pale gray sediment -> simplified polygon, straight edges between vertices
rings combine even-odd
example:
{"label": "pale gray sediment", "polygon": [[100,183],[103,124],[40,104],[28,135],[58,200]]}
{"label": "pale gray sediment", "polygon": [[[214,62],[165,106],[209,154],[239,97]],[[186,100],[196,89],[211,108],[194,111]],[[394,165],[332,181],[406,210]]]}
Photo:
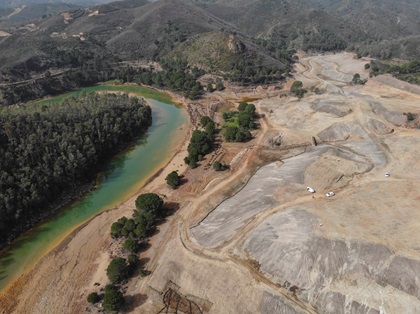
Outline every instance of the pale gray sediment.
{"label": "pale gray sediment", "polygon": [[[319,222],[317,217],[303,209],[297,208],[291,208],[283,212],[275,214],[265,219],[261,224],[256,227],[244,244],[244,249],[252,259],[256,260],[260,265],[260,269],[270,280],[287,288],[293,287],[299,299],[309,303],[327,313],[379,313],[380,305],[376,300],[381,298],[381,290],[390,291],[401,300],[399,307],[403,307],[401,313],[420,313],[420,286],[417,284],[420,272],[420,261],[396,255],[384,245],[348,239],[332,239],[317,235],[314,231]],[[357,282],[367,281],[370,286],[376,285],[378,289],[371,289],[370,295],[363,300],[356,296],[359,289]],[[346,287],[347,291],[345,296],[334,290],[341,285]],[[403,302],[404,298],[411,301]],[[393,302],[389,298],[386,302]]]}
{"label": "pale gray sediment", "polygon": [[328,146],[317,146],[319,147],[309,148],[308,151],[300,155],[284,160],[282,165],[274,163],[261,167],[243,188],[234,196],[224,201],[217,207],[198,225],[191,229],[192,236],[201,246],[208,247],[215,247],[232,237],[236,230],[244,225],[247,220],[259,213],[278,204],[273,195],[276,189],[285,184],[290,183],[298,183],[302,184],[304,180],[304,170],[310,164],[319,156],[328,149]]}

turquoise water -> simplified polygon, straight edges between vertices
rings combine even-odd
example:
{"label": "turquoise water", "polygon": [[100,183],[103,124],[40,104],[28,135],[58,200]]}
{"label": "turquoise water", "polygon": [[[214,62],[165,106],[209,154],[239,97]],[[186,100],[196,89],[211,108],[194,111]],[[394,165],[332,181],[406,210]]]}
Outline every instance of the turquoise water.
{"label": "turquoise water", "polygon": [[[100,212],[114,207],[140,190],[142,184],[167,162],[178,146],[187,128],[188,119],[184,111],[172,103],[170,97],[166,94],[142,87],[101,85],[84,89],[86,91],[120,91],[132,93],[145,97],[148,101],[152,108],[153,123],[145,136],[129,149],[115,157],[109,164],[106,171],[100,176],[97,188],[82,198],[65,207],[63,210],[44,221],[14,241],[0,256],[0,290],[22,273],[26,269],[35,263],[68,235],[73,230]],[[36,103],[38,104],[56,102],[81,91],[70,93]]]}

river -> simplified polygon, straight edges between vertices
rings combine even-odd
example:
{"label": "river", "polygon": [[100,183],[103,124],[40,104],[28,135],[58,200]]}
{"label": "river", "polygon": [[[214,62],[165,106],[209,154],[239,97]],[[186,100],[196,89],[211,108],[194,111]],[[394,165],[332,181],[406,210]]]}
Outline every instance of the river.
{"label": "river", "polygon": [[168,162],[180,144],[188,128],[188,121],[186,113],[172,102],[169,95],[147,88],[137,86],[117,85],[98,85],[37,102],[34,104],[42,104],[58,102],[69,96],[78,94],[83,91],[126,92],[144,97],[152,107],[152,114],[153,122],[146,135],[140,139],[130,148],[116,156],[107,166],[105,171],[98,178],[98,187],[80,199],[70,204],[51,217],[45,220],[21,236],[2,252],[0,256],[0,290],[19,276],[22,272],[35,264],[39,259],[50,251],[75,229],[98,213],[114,207],[138,192],[144,183],[149,178]]}

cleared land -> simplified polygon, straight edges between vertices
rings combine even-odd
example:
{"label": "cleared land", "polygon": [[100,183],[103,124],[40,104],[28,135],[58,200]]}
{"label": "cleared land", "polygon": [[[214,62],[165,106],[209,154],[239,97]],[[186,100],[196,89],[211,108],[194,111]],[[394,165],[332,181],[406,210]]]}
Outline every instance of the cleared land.
{"label": "cleared land", "polygon": [[[172,313],[184,303],[190,306],[181,308],[186,313],[420,313],[420,213],[419,209],[420,137],[417,120],[408,123],[404,113],[420,114],[420,95],[410,92],[414,87],[404,85],[404,90],[392,80],[380,78],[371,79],[364,85],[349,84],[354,73],[367,77],[364,67],[367,60],[356,60],[351,53],[338,54],[303,58],[296,66],[296,78],[304,82],[305,87],[318,87],[319,93],[308,92],[300,101],[276,87],[249,89],[227,86],[226,91],[213,93],[198,104],[188,104],[192,122],[199,120],[199,112],[207,112],[219,119],[217,107],[230,108],[245,97],[255,99],[261,125],[252,142],[223,144],[219,150],[206,158],[201,168],[184,171],[185,184],[175,191],[171,191],[160,178],[144,189],[165,194],[166,200],[179,203],[179,210],[162,225],[152,239],[150,248],[139,255],[151,274],[145,278],[135,277],[125,287],[129,313]],[[85,300],[88,293],[106,285],[104,270],[116,246],[109,237],[109,225],[133,207],[132,200],[115,210],[98,216],[45,258],[10,291],[7,313],[79,313],[86,310],[96,314],[100,309],[88,305]],[[231,165],[229,171],[215,172],[206,164],[219,159]],[[181,164],[182,157],[177,153],[177,159],[167,165],[167,172]],[[317,190],[314,194],[306,193],[306,185]],[[281,133],[280,146],[271,144]],[[327,191],[336,192],[334,197],[325,197]],[[311,148],[313,137],[319,145]],[[93,286],[96,281],[101,283],[100,287]]]}

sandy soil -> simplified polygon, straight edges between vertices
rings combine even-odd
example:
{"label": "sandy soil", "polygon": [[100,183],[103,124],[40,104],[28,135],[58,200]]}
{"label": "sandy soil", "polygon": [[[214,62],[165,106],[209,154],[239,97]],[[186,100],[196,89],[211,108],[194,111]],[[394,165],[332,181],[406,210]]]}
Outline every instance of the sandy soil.
{"label": "sandy soil", "polygon": [[[341,53],[333,55],[303,57],[297,66],[295,78],[304,82],[305,87],[317,86],[322,93],[308,93],[302,100],[292,97],[279,86],[251,88],[245,89],[227,84],[226,91],[209,94],[203,101],[187,104],[192,124],[196,124],[201,114],[209,114],[219,121],[219,108],[229,108],[244,98],[252,98],[260,115],[261,129],[256,132],[253,141],[242,144],[223,144],[219,150],[206,158],[198,169],[177,168],[184,174],[184,184],[174,192],[163,181],[166,174],[182,164],[186,143],[160,175],[146,185],[142,191],[156,191],[180,206],[151,240],[151,247],[139,255],[150,275],[131,279],[124,287],[128,313],[142,313],[175,312],[176,304],[187,303],[192,308],[185,313],[417,313],[420,309],[420,257],[418,241],[420,237],[419,184],[420,162],[418,158],[420,139],[419,132],[404,120],[404,112],[420,113],[420,96],[388,79],[370,80],[363,87],[349,84],[354,73],[367,77],[364,67],[367,60],[356,60],[352,54]],[[135,203],[132,198],[114,210],[99,215],[81,227],[0,296],[3,313],[98,313],[100,308],[87,305],[86,296],[90,292],[106,285],[105,269],[111,257],[118,252],[120,246],[109,238],[109,226],[122,215],[129,215]],[[229,170],[217,173],[208,166],[215,160],[222,160],[231,165]],[[316,189],[316,194],[306,193],[306,185]],[[273,138],[279,139],[280,146],[271,145]],[[332,190],[337,194],[326,198],[325,193]],[[309,147],[315,139],[319,147]],[[387,170],[392,175],[388,178],[383,175]],[[173,298],[167,303],[168,292]]]}

